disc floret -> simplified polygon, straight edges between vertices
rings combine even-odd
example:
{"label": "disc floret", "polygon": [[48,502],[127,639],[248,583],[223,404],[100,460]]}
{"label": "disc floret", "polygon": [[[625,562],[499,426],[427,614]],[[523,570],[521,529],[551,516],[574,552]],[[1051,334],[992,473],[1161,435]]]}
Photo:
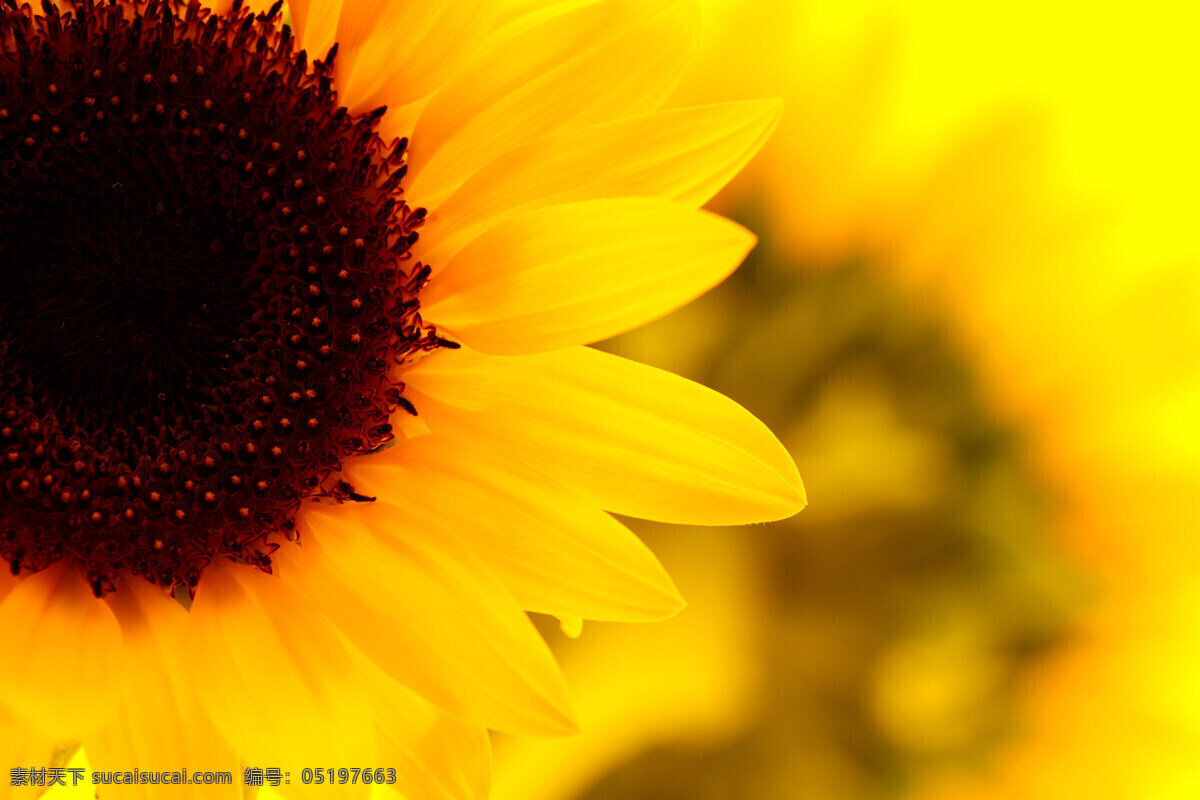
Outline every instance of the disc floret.
{"label": "disc floret", "polygon": [[447,343],[420,319],[418,293],[428,273],[409,253],[425,215],[402,198],[406,140],[385,143],[378,132],[384,109],[356,117],[339,104],[331,80],[333,54],[311,64],[278,20],[280,4],[256,16],[237,5],[225,16],[173,0],[42,2],[40,13],[7,0],[0,14],[0,275],[6,289],[0,302],[0,550],[14,574],[71,558],[82,567],[98,595],[113,589],[122,574],[136,574],[166,588],[195,586],[205,566],[219,556],[269,569],[271,552],[283,537],[294,537],[294,519],[303,498],[357,496],[338,477],[344,459],[376,449],[392,437],[391,414],[412,407],[389,376],[394,365]]}

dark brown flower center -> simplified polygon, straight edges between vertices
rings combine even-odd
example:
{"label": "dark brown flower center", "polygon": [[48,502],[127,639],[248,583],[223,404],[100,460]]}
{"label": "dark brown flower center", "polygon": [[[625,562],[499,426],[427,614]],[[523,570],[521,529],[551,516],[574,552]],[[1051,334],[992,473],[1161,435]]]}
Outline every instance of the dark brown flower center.
{"label": "dark brown flower center", "polygon": [[0,476],[0,552],[16,574],[71,557],[83,568],[97,594],[112,590],[122,573],[138,574],[164,587],[195,586],[206,564],[219,557],[266,567],[279,538],[292,536],[298,503],[310,496],[357,497],[338,477],[344,458],[373,450],[391,438],[390,415],[408,403],[388,377],[391,365],[447,343],[420,321],[416,293],[427,274],[408,254],[425,211],[407,207],[400,195],[405,140],[385,145],[376,130],[384,109],[358,118],[339,105],[330,80],[332,55],[309,66],[274,10],[254,17],[239,6],[223,17],[181,0],[42,1],[40,14],[8,0],[0,11]]}

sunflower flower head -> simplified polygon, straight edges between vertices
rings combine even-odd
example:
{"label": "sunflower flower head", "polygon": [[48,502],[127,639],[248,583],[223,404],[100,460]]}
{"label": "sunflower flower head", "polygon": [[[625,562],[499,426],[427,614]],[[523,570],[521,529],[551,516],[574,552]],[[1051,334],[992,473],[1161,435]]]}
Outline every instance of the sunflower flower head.
{"label": "sunflower flower head", "polygon": [[[575,619],[648,621],[676,614],[683,602],[652,554],[608,512],[692,524],[733,524],[784,518],[805,504],[793,461],[767,429],[739,405],[695,383],[582,346],[663,316],[725,278],[755,243],[747,230],[699,209],[758,149],[779,118],[778,103],[757,101],[661,111],[692,50],[697,12],[691,1],[534,3],[293,0],[290,7],[174,0],[44,0],[36,7],[7,0],[0,12],[0,436],[0,630],[20,647],[0,665],[0,761],[37,768],[82,742],[96,771],[289,767],[289,794],[314,792],[313,768],[359,764],[408,797],[478,797],[487,793],[488,729],[563,734],[576,728],[565,681],[524,611]],[[184,785],[179,793],[236,795],[241,786]],[[149,786],[117,786],[111,796],[155,796]]]}

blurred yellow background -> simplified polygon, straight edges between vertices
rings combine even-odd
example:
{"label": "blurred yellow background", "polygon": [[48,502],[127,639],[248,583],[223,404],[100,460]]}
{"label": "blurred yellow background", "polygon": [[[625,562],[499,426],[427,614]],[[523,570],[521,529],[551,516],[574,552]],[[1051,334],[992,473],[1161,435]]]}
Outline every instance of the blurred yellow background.
{"label": "blurred yellow background", "polygon": [[691,605],[677,620],[654,626],[587,625],[576,640],[544,625],[579,700],[584,735],[574,740],[496,740],[494,800],[701,800],[721,798],[1200,798],[1200,245],[1198,241],[1200,14],[1191,3],[1008,3],[997,6],[927,1],[707,0],[699,61],[673,104],[784,96],[785,122],[764,151],[713,206],[759,233],[759,248],[728,284],[675,315],[605,346],[707,383],[741,401],[780,434],[802,468],[811,505],[794,521],[742,529],[683,529],[632,523],[660,555]]}

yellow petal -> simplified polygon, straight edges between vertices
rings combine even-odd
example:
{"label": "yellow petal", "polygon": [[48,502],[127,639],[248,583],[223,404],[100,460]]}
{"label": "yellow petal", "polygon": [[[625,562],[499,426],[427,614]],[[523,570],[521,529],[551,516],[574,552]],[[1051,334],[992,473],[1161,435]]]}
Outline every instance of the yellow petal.
{"label": "yellow petal", "polygon": [[300,48],[307,51],[309,63],[317,59],[324,59],[336,39],[336,33],[343,0],[287,0],[292,16],[292,21]]}
{"label": "yellow petal", "polygon": [[[647,626],[615,625],[592,626],[581,640],[564,647],[564,668],[573,686],[578,687],[582,734],[578,738],[554,740],[508,737],[496,743],[496,765],[491,800],[545,800],[589,797],[588,788],[642,754],[678,747],[704,752],[716,742],[733,742],[762,719],[764,700],[770,702],[769,684],[759,642],[772,616],[762,596],[760,548],[742,530],[692,529],[664,544],[670,549],[669,568],[695,592],[696,603],[685,614],[664,623]],[[664,796],[713,800],[722,797],[752,800],[776,800],[795,797],[777,780],[778,791],[757,792],[750,789]],[[838,792],[813,795],[826,800],[865,800],[860,793]],[[618,791],[607,795],[614,800],[628,796]]]}
{"label": "yellow petal", "polygon": [[187,636],[188,656],[200,700],[221,734],[233,744],[248,764],[263,766],[345,764],[374,747],[367,702],[353,676],[351,658],[337,633],[301,594],[280,578],[243,565],[215,562],[206,568],[188,617]]}
{"label": "yellow petal", "polygon": [[0,800],[37,797],[43,789],[27,786],[12,786],[10,770],[14,768],[44,768],[49,764],[56,748],[51,737],[36,732],[26,727],[0,704],[0,764],[3,771],[0,775]]}
{"label": "yellow petal", "polygon": [[565,683],[544,641],[497,579],[442,531],[408,525],[403,509],[381,502],[329,507],[305,506],[300,517],[304,540],[303,553],[277,552],[281,574],[291,576],[349,639],[388,674],[452,713],[493,728],[517,732],[561,734],[575,731]]}
{"label": "yellow petal", "polygon": [[783,105],[777,100],[755,100],[664,111],[563,132],[517,148],[483,167],[431,213],[422,231],[420,258],[438,268],[483,230],[515,215],[558,203],[614,197],[660,197],[695,207],[705,204],[756,153],[779,122]]}
{"label": "yellow petal", "polygon": [[422,509],[426,515],[436,517],[497,575],[524,609],[548,614],[630,622],[664,619],[678,612],[684,605],[668,575],[648,548],[627,528],[550,477],[511,460],[498,460],[465,442],[437,436],[424,436],[370,457],[352,461],[347,468],[348,479],[363,492]]}
{"label": "yellow petal", "polygon": [[118,684],[124,663],[119,623],[106,602],[96,598],[87,583],[72,565],[62,562],[21,579],[0,604],[0,628],[9,643],[0,664],[0,701],[25,723],[54,736],[79,735],[89,732],[111,716],[117,700],[113,687]]}
{"label": "yellow petal", "polygon": [[434,207],[481,166],[519,145],[567,127],[579,127],[655,110],[674,88],[690,56],[696,35],[698,11],[692,0],[668,0],[649,9],[641,0],[605,0],[554,17],[493,44],[454,76],[434,96],[417,123],[409,153],[409,195],[416,204]]}
{"label": "yellow petal", "polygon": [[476,349],[497,354],[530,353],[600,340],[625,331],[665,315],[716,285],[737,267],[756,241],[752,233],[724,218],[668,201],[646,198],[621,198],[570,203],[533,211],[497,226],[466,246],[422,293],[423,317]]}
{"label": "yellow petal", "polygon": [[363,658],[363,672],[371,691],[380,733],[380,763],[395,767],[398,779],[392,787],[407,800],[483,800],[488,796],[491,773],[490,743],[486,728],[463,720],[438,708],[384,674],[370,662]]}
{"label": "yellow petal", "polygon": [[399,375],[408,384],[409,395],[433,432],[458,432],[550,474],[612,512],[671,522],[722,525],[774,520],[793,515],[805,505],[804,489],[791,457],[768,429],[737,403],[705,387],[672,374],[585,347],[577,347],[530,356],[490,357],[464,350],[440,353],[416,364]]}
{"label": "yellow petal", "polygon": [[163,785],[137,784],[103,789],[104,796],[136,798],[239,798],[241,793],[241,776],[236,774],[239,757],[216,731],[183,677],[182,645],[187,613],[173,598],[139,578],[133,578],[107,599],[120,621],[126,656],[125,669],[120,682],[121,705],[113,721],[86,742],[90,765],[97,771],[145,770],[172,773],[188,767],[193,778],[198,770],[234,772],[229,783],[217,785],[195,783]]}
{"label": "yellow petal", "polygon": [[335,63],[340,101],[356,113],[370,110],[380,105],[398,106],[412,102],[432,92],[458,70],[478,48],[492,25],[500,6],[499,0],[428,0],[421,2],[406,0],[344,0],[338,27],[339,54]]}
{"label": "yellow petal", "polygon": [[599,0],[505,0],[503,7],[497,21],[498,32],[502,34],[513,26],[524,25],[545,15],[559,13],[572,8],[593,3]]}

